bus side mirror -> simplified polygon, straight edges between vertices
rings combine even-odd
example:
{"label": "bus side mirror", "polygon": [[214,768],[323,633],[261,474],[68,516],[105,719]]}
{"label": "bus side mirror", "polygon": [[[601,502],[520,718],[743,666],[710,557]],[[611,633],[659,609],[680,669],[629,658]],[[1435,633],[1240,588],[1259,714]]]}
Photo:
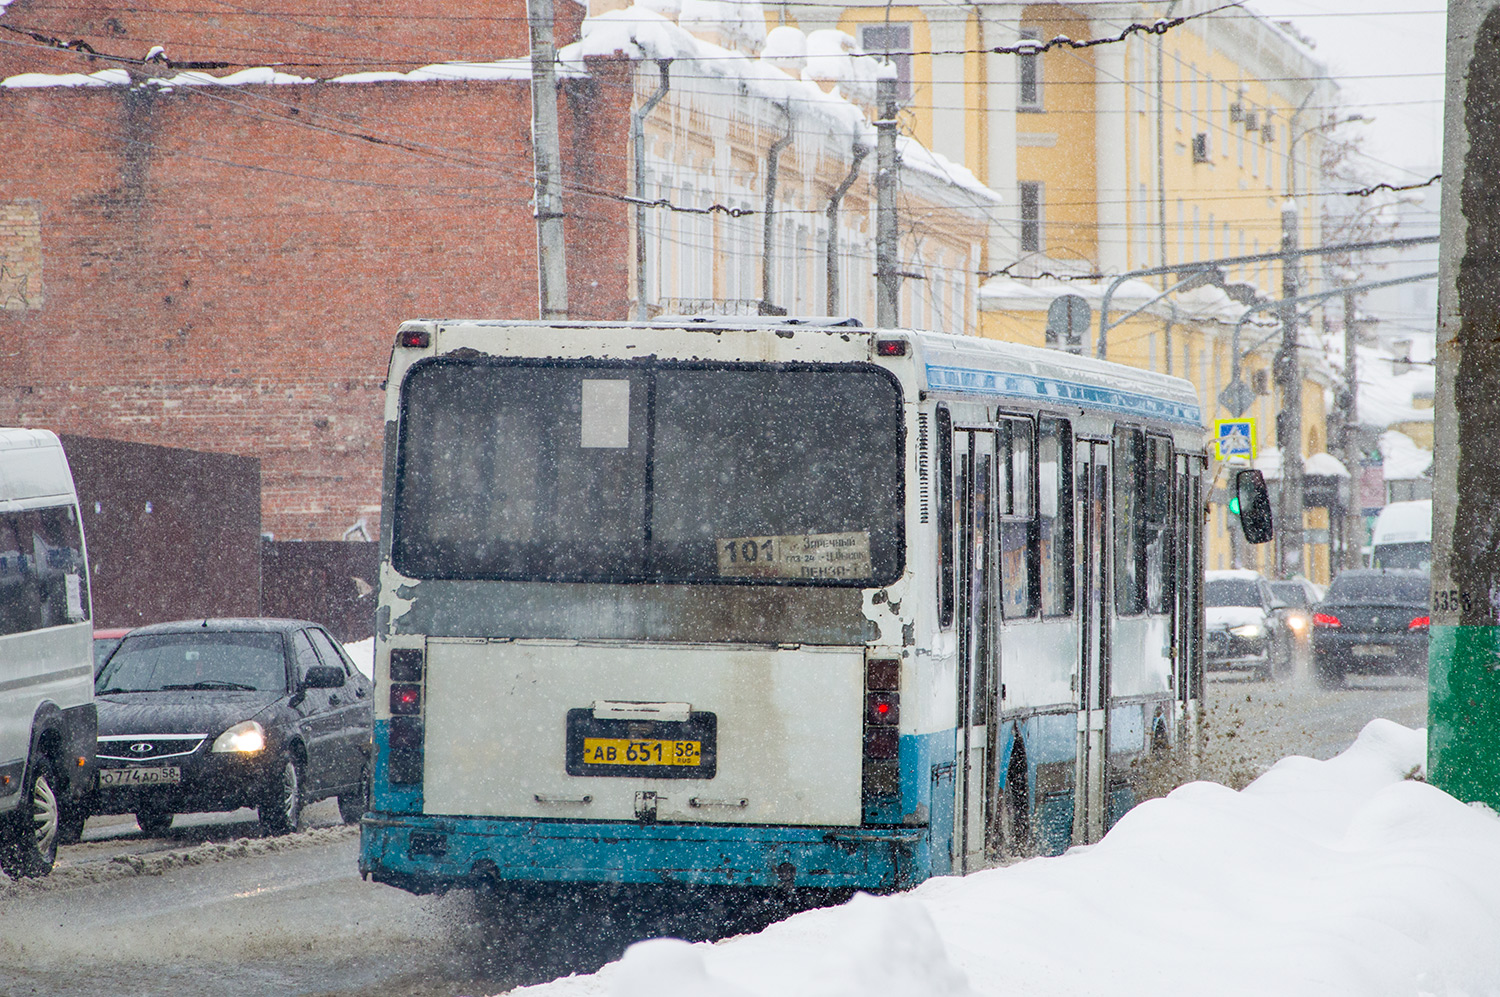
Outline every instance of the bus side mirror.
{"label": "bus side mirror", "polygon": [[1258,470],[1241,470],[1236,474],[1234,503],[1245,538],[1250,544],[1261,544],[1271,541],[1274,532],[1272,510],[1268,491],[1262,472]]}

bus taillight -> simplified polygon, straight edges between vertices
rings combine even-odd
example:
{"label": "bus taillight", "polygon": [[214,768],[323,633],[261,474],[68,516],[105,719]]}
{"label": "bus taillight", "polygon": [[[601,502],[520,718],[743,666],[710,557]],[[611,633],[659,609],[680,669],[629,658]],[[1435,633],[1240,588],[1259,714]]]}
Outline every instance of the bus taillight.
{"label": "bus taillight", "polygon": [[389,659],[390,701],[388,776],[390,783],[407,785],[421,783],[423,775],[425,734],[424,730],[422,692],[425,676],[424,652],[419,648],[399,648],[391,650]]}
{"label": "bus taillight", "polygon": [[900,700],[900,660],[892,658],[873,658],[866,661],[866,682],[863,751],[863,809],[865,821],[869,823],[889,823],[899,820],[900,798],[899,728]]}
{"label": "bus taillight", "polygon": [[401,685],[397,684],[391,686],[390,699],[390,706],[392,714],[412,715],[421,713],[421,692],[420,687],[412,685]]}

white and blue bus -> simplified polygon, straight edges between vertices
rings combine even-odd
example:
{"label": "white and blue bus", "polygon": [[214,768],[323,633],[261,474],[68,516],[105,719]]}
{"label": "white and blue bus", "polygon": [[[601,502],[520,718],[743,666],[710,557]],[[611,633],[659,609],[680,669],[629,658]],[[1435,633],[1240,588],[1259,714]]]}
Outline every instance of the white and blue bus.
{"label": "white and blue bus", "polygon": [[1187,735],[1200,698],[1205,428],[1190,382],[1069,354],[974,338],[813,321],[753,320],[638,324],[416,321],[401,325],[389,370],[375,668],[378,687],[371,811],[362,822],[361,867],[368,876],[418,892],[487,883],[600,883],[886,890],[1096,839],[1135,801],[1138,764]]}

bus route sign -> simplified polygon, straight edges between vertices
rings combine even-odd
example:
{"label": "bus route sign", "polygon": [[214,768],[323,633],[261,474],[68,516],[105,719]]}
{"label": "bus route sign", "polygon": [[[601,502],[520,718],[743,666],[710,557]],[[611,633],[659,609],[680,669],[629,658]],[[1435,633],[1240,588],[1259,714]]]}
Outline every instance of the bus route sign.
{"label": "bus route sign", "polygon": [[1220,459],[1227,459],[1233,457],[1252,459],[1256,456],[1255,419],[1233,419],[1231,420],[1216,420],[1214,424],[1214,433]]}

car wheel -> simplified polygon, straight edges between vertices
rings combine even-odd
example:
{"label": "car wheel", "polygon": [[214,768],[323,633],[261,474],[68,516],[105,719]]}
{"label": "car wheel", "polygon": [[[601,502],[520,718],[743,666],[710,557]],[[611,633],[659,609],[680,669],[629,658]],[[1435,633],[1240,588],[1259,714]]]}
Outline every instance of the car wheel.
{"label": "car wheel", "polygon": [[75,804],[62,806],[60,814],[58,836],[58,845],[72,845],[80,842],[84,826],[88,816],[87,810],[82,805]]}
{"label": "car wheel", "polygon": [[370,770],[368,760],[362,767],[360,784],[357,789],[349,793],[339,795],[337,800],[340,816],[344,823],[352,824],[357,823],[368,809],[370,796]]}
{"label": "car wheel", "polygon": [[259,821],[267,832],[274,835],[288,834],[296,830],[300,819],[303,801],[303,788],[301,780],[301,768],[295,757],[289,754],[282,754],[277,772],[266,787],[264,796],[258,808]]}
{"label": "car wheel", "polygon": [[1326,661],[1316,661],[1314,670],[1316,681],[1319,687],[1327,689],[1342,688],[1345,684],[1345,675],[1342,669]]}
{"label": "car wheel", "polygon": [[50,760],[40,755],[33,765],[24,784],[21,803],[4,819],[7,826],[0,833],[0,868],[13,878],[44,876],[50,873],[54,865],[58,843],[60,809],[59,798],[55,789],[56,780]]}
{"label": "car wheel", "polygon": [[172,824],[174,815],[170,811],[154,808],[136,811],[135,818],[140,829],[147,837],[161,837],[167,834]]}

